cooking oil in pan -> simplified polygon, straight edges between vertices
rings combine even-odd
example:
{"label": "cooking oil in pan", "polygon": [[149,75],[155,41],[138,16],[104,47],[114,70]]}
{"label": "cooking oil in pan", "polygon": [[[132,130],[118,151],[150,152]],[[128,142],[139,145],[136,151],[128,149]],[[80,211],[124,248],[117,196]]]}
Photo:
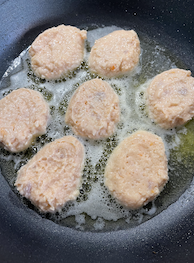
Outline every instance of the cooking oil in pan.
{"label": "cooking oil in pan", "polygon": [[[85,58],[80,67],[64,78],[56,81],[45,81],[35,76],[31,69],[28,50],[23,51],[20,56],[16,59],[6,72],[1,83],[0,98],[4,97],[13,90],[24,87],[36,90],[42,93],[49,105],[52,118],[45,135],[39,136],[26,151],[12,154],[1,148],[0,157],[0,162],[2,173],[9,183],[12,189],[21,199],[23,203],[36,211],[42,216],[54,221],[56,223],[81,230],[100,231],[105,231],[123,229],[137,225],[149,219],[162,211],[179,198],[189,185],[192,179],[193,162],[190,162],[190,155],[194,156],[194,151],[190,145],[190,140],[194,138],[193,127],[193,120],[185,126],[178,129],[168,130],[164,130],[153,124],[146,114],[144,93],[149,84],[150,80],[156,75],[164,71],[174,67],[184,67],[177,59],[173,57],[162,47],[153,41],[140,35],[141,47],[141,52],[140,63],[133,73],[126,77],[109,79],[105,79],[112,87],[118,95],[120,100],[121,118],[113,135],[107,139],[94,141],[76,136],[85,146],[86,156],[82,183],[80,187],[80,193],[75,201],[67,203],[61,211],[54,214],[42,214],[26,199],[20,196],[14,186],[16,178],[16,174],[20,167],[28,162],[45,144],[65,135],[74,135],[70,127],[65,124],[64,117],[70,98],[79,85],[86,81],[96,77],[96,76],[90,73],[87,62],[89,53],[96,39],[120,28],[113,26],[111,27],[97,28],[88,31],[88,37],[86,43]],[[104,172],[107,161],[111,153],[118,144],[120,142],[135,131],[140,129],[150,131],[162,137],[164,142],[169,165],[169,181],[165,188],[158,198],[141,209],[136,211],[130,211],[121,206],[111,195],[104,185]]]}

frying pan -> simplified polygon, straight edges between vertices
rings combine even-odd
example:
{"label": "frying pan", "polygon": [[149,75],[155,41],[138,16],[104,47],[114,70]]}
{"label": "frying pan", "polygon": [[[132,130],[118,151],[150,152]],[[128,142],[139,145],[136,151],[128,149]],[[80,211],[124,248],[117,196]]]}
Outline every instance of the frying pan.
{"label": "frying pan", "polygon": [[[39,262],[70,262],[74,263],[81,262],[155,262],[194,262],[194,219],[194,188],[192,184],[186,188],[178,199],[159,214],[147,221],[133,228],[117,231],[112,231],[96,233],[88,231],[83,232],[56,224],[49,220],[43,218],[34,211],[23,205],[11,189],[4,177],[0,174],[0,262],[6,263],[11,262],[26,262],[30,263]],[[177,0],[166,1],[160,0],[116,0],[108,1],[100,0],[96,1],[90,0],[40,0],[29,1],[25,0],[0,0],[0,78],[13,60],[21,51],[28,47],[39,33],[48,28],[62,23],[77,26],[82,28],[94,25],[113,25],[131,28],[148,36],[168,48],[173,55],[181,59],[187,68],[194,72],[194,27],[193,23],[194,7],[192,0],[181,1]]]}

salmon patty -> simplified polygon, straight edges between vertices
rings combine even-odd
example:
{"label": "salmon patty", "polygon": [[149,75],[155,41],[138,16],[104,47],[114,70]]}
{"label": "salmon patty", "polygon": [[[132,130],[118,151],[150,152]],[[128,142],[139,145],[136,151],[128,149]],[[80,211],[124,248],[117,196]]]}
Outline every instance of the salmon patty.
{"label": "salmon patty", "polygon": [[7,96],[0,100],[0,141],[8,151],[13,152],[19,152],[24,150],[29,147],[35,137],[46,133],[46,129],[48,120],[50,115],[49,112],[49,108],[46,102],[40,93],[36,91],[25,88],[20,88],[20,89],[13,91]]}
{"label": "salmon patty", "polygon": [[105,184],[112,194],[121,204],[130,209],[136,209],[140,208],[157,197],[168,180],[167,159],[165,154],[165,150],[163,142],[161,138],[149,132],[143,131],[138,131],[122,141],[114,150],[108,160],[105,171]]}
{"label": "salmon patty", "polygon": [[61,26],[51,28],[46,30],[38,36],[32,44],[30,48],[29,53],[31,57],[31,65],[33,70],[37,76],[41,78],[50,80],[59,78],[73,70],[79,66],[83,59],[84,55],[84,40],[86,39],[87,33],[85,30],[81,30],[75,27],[71,26],[59,25]]}
{"label": "salmon patty", "polygon": [[140,42],[138,37],[135,31],[133,30],[128,31],[124,30],[119,30],[111,33],[97,40],[91,50],[89,61],[89,66],[91,71],[104,77],[114,77],[122,75],[132,71],[139,61],[140,51]]}
{"label": "salmon patty", "polygon": [[50,143],[45,146],[24,166],[19,170],[15,185],[20,194],[28,199],[43,212],[54,212],[60,210],[67,201],[75,199],[79,193],[79,188],[84,160],[84,147],[77,139],[71,136],[66,136]]}
{"label": "salmon patty", "polygon": [[65,122],[71,126],[74,133],[81,136],[86,137],[93,139],[100,139],[105,138],[111,135],[114,131],[116,123],[119,121],[120,112],[119,103],[119,99],[117,95],[108,83],[100,79],[93,79],[82,84],[76,91],[72,97],[68,106],[67,111],[65,117]]}
{"label": "salmon patty", "polygon": [[146,95],[149,117],[155,121],[158,125],[165,129],[170,129],[184,124],[194,116],[194,79],[191,75],[190,71],[179,69],[171,69],[160,74],[155,77],[152,81],[147,90]]}

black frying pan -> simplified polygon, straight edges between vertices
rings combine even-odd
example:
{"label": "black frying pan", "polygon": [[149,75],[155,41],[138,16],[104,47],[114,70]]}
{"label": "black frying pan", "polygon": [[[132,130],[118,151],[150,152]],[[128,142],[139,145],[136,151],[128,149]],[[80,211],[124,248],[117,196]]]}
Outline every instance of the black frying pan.
{"label": "black frying pan", "polygon": [[[20,262],[36,263],[44,262],[48,263],[53,262],[112,262],[194,262],[194,218],[194,199],[191,186],[189,197],[185,201],[183,192],[182,197],[162,212],[150,220],[134,228],[118,231],[100,233],[84,232],[61,226],[41,217],[34,211],[24,206],[13,192],[1,174],[0,182],[0,262]],[[54,1],[48,0],[16,0],[0,0],[0,78],[12,61],[23,50],[30,45],[36,36],[45,29],[63,23],[77,26],[82,28],[93,25],[116,25],[122,27],[130,27],[156,40],[171,51],[173,55],[181,59],[189,70],[194,71],[194,27],[193,23],[194,7],[192,0],[181,1],[177,0],[168,1],[158,0],[132,0],[120,1],[116,0],[108,1],[100,0],[96,1],[90,0],[58,0]]]}

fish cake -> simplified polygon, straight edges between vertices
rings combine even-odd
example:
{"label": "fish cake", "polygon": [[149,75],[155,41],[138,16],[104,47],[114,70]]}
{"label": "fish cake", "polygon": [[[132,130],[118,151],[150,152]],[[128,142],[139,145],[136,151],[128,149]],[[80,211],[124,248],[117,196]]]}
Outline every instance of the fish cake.
{"label": "fish cake", "polygon": [[31,59],[31,65],[33,70],[38,77],[49,80],[53,79],[57,79],[65,75],[79,66],[83,59],[84,55],[84,44],[87,34],[86,30],[81,30],[75,27],[71,26],[60,25],[46,30],[37,37],[32,44],[29,50],[29,52]]}
{"label": "fish cake", "polygon": [[29,147],[35,137],[46,133],[46,129],[50,114],[49,113],[49,107],[40,92],[25,88],[20,88],[20,89],[13,91],[4,98],[0,100],[0,142],[3,144],[4,148],[11,152],[19,152],[24,150]]}
{"label": "fish cake", "polygon": [[79,188],[84,160],[84,147],[77,139],[72,136],[64,136],[64,137],[56,140],[46,145],[24,166],[18,171],[17,179],[15,185],[20,194],[28,199],[43,212],[54,212],[60,210],[64,205],[64,204],[70,200],[74,200],[79,194]]}
{"label": "fish cake", "polygon": [[106,77],[116,77],[128,73],[133,70],[136,65],[137,65],[139,61],[140,51],[140,42],[138,36],[134,30],[126,31],[128,30],[117,30],[95,41],[95,43],[91,50],[89,58],[89,66],[91,71],[101,76]]}
{"label": "fish cake", "polygon": [[118,121],[120,116],[119,99],[117,95],[108,83],[100,79],[93,79],[82,84],[76,91],[72,97],[68,106],[65,117],[65,122],[71,126],[74,133],[81,136],[86,137],[93,139],[100,139],[108,137],[114,132],[115,126]]}
{"label": "fish cake", "polygon": [[168,179],[167,158],[166,158],[164,145],[162,139],[156,135],[146,131],[138,131],[133,134],[121,142],[114,150],[108,160],[105,170],[105,184],[112,194],[121,204],[130,209],[138,209],[145,205],[156,198],[162,190]]}
{"label": "fish cake", "polygon": [[194,79],[191,75],[191,71],[176,68],[164,72],[156,76],[152,81],[147,90],[146,95],[147,105],[149,117],[155,121],[159,126],[165,129],[170,129],[184,124],[194,116]]}

